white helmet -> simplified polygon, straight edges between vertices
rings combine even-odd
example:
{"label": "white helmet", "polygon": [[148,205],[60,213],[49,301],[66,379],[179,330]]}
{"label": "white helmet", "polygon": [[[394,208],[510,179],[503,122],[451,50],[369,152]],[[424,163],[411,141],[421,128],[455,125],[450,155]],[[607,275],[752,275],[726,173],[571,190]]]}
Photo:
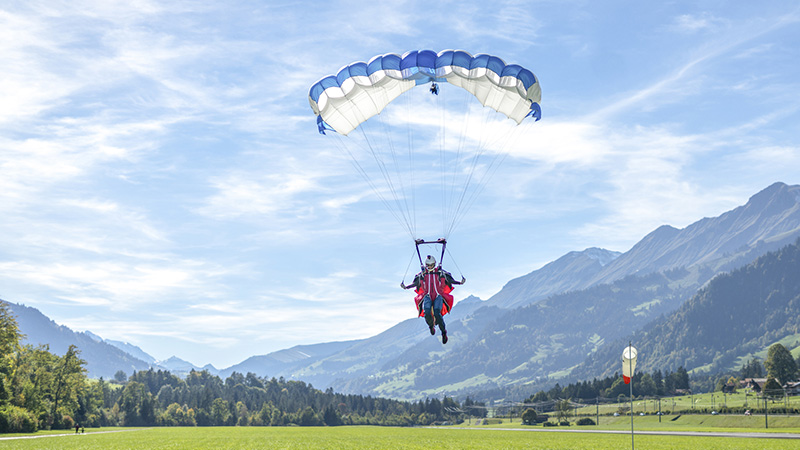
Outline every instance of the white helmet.
{"label": "white helmet", "polygon": [[425,261],[425,265],[428,271],[433,271],[436,265],[436,261],[434,257],[430,255],[428,255]]}

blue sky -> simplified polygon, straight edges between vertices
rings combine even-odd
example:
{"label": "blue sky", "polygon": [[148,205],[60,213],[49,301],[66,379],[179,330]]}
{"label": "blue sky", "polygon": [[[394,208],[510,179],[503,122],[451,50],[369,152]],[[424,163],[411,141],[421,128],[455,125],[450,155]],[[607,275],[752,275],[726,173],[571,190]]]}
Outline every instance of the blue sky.
{"label": "blue sky", "polygon": [[800,184],[800,9],[795,2],[593,2],[589,1],[329,2],[304,6],[289,2],[98,1],[12,1],[0,6],[0,212],[0,298],[36,307],[62,325],[133,343],[161,360],[174,354],[199,365],[231,366],[247,357],[297,345],[369,337],[415,314],[409,293],[398,289],[414,249],[409,236],[388,213],[328,136],[318,135],[307,97],[310,84],[352,62],[415,49],[456,49],[496,55],[534,71],[543,87],[543,119],[526,130],[450,239],[449,248],[468,284],[457,289],[457,300],[471,294],[487,299],[509,281],[572,251],[596,246],[623,252],[662,223],[680,227],[736,207],[775,181]]}

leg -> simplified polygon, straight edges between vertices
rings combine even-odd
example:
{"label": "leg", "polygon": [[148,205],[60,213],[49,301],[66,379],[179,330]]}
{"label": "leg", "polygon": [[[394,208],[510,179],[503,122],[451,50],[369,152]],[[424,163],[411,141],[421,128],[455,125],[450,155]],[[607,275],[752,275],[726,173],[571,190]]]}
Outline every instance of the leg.
{"label": "leg", "polygon": [[441,313],[443,302],[443,298],[440,294],[434,302],[433,307],[433,313],[437,323],[442,333],[446,333],[445,323],[442,317]]}
{"label": "leg", "polygon": [[444,321],[441,314],[441,311],[443,303],[443,296],[439,295],[434,303],[433,308],[434,312],[434,316],[438,324],[441,331],[442,339],[442,343],[445,344],[448,342],[448,338],[446,329]]}
{"label": "leg", "polygon": [[435,334],[434,321],[434,317],[431,311],[433,303],[430,296],[426,294],[422,300],[422,305],[424,313],[425,320],[427,324],[432,335]]}

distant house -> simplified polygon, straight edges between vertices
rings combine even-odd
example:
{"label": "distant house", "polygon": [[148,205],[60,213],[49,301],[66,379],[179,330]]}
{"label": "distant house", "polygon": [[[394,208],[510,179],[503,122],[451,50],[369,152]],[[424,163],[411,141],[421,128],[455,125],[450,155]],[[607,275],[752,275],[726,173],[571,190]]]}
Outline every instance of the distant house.
{"label": "distant house", "polygon": [[796,381],[792,382],[787,382],[783,387],[785,391],[788,396],[793,396],[800,395],[800,381]]}
{"label": "distant house", "polygon": [[735,393],[737,389],[735,384],[731,384],[733,383],[729,384],[726,384],[722,386],[722,392],[725,393]]}
{"label": "distant house", "polygon": [[748,389],[752,390],[753,392],[758,393],[762,392],[767,380],[766,378],[746,378],[742,380],[741,379],[740,384],[741,388]]}

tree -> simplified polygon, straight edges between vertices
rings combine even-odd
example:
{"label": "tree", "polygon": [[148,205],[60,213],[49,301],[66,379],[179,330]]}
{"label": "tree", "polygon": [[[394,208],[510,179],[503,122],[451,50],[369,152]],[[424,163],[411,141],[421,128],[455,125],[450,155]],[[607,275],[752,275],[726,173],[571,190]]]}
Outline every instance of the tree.
{"label": "tree", "polygon": [[628,397],[630,390],[629,386],[625,384],[622,377],[618,377],[613,383],[611,387],[606,390],[604,395],[605,397],[614,398],[621,396]]}
{"label": "tree", "polygon": [[664,378],[664,386],[663,390],[665,395],[670,395],[674,393],[676,388],[675,389],[674,377],[672,372],[668,372]]}
{"label": "tree", "polygon": [[741,373],[741,378],[761,378],[764,376],[764,372],[763,367],[759,359],[754,357],[749,361],[742,366]]}
{"label": "tree", "polygon": [[645,373],[640,376],[638,382],[634,386],[634,391],[637,396],[651,396],[658,395],[657,388],[656,384],[650,375]]}
{"label": "tree", "polygon": [[661,396],[665,395],[664,388],[664,384],[663,375],[660,369],[653,372],[652,377],[654,383],[656,387],[656,395]]}
{"label": "tree", "polygon": [[23,336],[19,331],[18,325],[15,319],[11,313],[6,302],[0,300],[0,356],[4,361],[12,356],[19,348],[19,342]]}
{"label": "tree", "polygon": [[537,413],[534,409],[530,408],[527,408],[522,415],[522,420],[524,424],[528,425],[532,425],[536,423]]}
{"label": "tree", "polygon": [[75,345],[70,345],[64,357],[59,359],[54,377],[51,397],[52,399],[52,409],[51,414],[57,423],[60,423],[59,408],[59,403],[66,403],[68,410],[74,411],[78,405],[77,400],[77,396],[79,389],[83,386],[85,369],[84,366],[86,362],[78,357],[79,351]]}
{"label": "tree", "polygon": [[298,424],[302,426],[317,426],[322,424],[320,419],[315,412],[311,406],[307,406],[302,411],[299,416]]}
{"label": "tree", "polygon": [[247,407],[242,401],[238,401],[235,406],[236,412],[236,426],[247,426],[249,423],[249,412]]}
{"label": "tree", "polygon": [[774,399],[778,398],[783,397],[784,393],[780,383],[773,377],[769,377],[765,384],[763,395],[768,398]]}
{"label": "tree", "polygon": [[570,401],[565,399],[557,402],[555,406],[556,407],[557,417],[559,422],[567,420],[571,409]]}
{"label": "tree", "polygon": [[690,383],[688,373],[684,367],[680,366],[674,374],[672,374],[674,377],[674,389],[690,389]]}
{"label": "tree", "polygon": [[323,413],[323,420],[326,426],[337,426],[342,425],[342,420],[341,416],[337,410],[331,405],[327,406]]}
{"label": "tree", "polygon": [[797,373],[797,377],[800,378],[800,356],[799,354],[795,362],[798,369]]}
{"label": "tree", "polygon": [[773,377],[782,385],[789,381],[793,380],[797,371],[797,365],[791,353],[780,343],[776,343],[769,347],[767,357],[764,363],[768,377]]}
{"label": "tree", "polygon": [[231,416],[229,405],[227,401],[221,398],[217,398],[212,402],[210,414],[211,420],[213,425],[219,426],[223,426],[228,425],[228,421],[230,420]]}
{"label": "tree", "polygon": [[118,370],[114,375],[114,380],[120,383],[125,383],[127,380],[127,374],[122,370]]}
{"label": "tree", "polygon": [[124,388],[119,402],[121,411],[125,413],[124,420],[125,426],[143,426],[155,424],[155,401],[145,385],[136,381],[130,381]]}
{"label": "tree", "polygon": [[14,358],[20,349],[19,342],[23,335],[19,331],[18,324],[10,311],[6,302],[0,300],[0,406],[4,405],[10,397],[9,381],[14,363]]}

